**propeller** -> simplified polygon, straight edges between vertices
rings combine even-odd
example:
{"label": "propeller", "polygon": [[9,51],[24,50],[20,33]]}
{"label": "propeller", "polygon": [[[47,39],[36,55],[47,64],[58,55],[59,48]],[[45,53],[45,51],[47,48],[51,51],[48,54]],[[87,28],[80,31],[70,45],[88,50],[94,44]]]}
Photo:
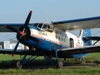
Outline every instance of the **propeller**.
{"label": "propeller", "polygon": [[14,56],[15,53],[17,49],[21,39],[23,38],[21,36],[17,43],[13,51],[12,57],[13,56]]}
{"label": "propeller", "polygon": [[28,25],[32,14],[32,11],[30,11],[27,18],[25,22],[24,27],[25,29]]}
{"label": "propeller", "polygon": [[18,32],[18,30],[13,27],[9,26],[8,27],[5,23],[4,27],[14,32]]}
{"label": "propeller", "polygon": [[40,42],[39,43],[41,42],[36,38],[31,36],[27,33],[26,33],[29,23],[32,13],[32,11],[30,11],[25,22],[23,26],[18,30],[11,26],[7,26],[5,23],[4,27],[14,32],[16,32],[19,36],[19,38],[17,43],[13,51],[12,57],[13,55],[14,57],[14,53],[15,54],[20,42],[20,41],[24,39],[24,36],[36,42]]}
{"label": "propeller", "polygon": [[[32,11],[30,11],[27,18],[23,27],[23,30],[19,31],[16,29],[12,27],[6,27],[9,29],[15,32],[16,32],[21,36],[18,41],[13,51],[12,57],[14,54],[15,54],[20,42],[24,35],[27,35],[25,33],[25,29],[28,27],[29,23],[31,17]],[[31,37],[31,36],[30,35],[30,37]]]}

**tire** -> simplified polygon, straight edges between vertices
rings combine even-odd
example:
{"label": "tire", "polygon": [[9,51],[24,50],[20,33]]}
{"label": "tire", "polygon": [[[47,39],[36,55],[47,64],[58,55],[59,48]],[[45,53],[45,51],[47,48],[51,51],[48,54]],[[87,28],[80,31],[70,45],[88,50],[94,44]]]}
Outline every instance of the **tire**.
{"label": "tire", "polygon": [[63,61],[62,60],[58,60],[57,63],[57,68],[62,68],[63,66]]}
{"label": "tire", "polygon": [[20,69],[21,69],[23,65],[22,65],[21,61],[17,61],[16,63],[16,67]]}

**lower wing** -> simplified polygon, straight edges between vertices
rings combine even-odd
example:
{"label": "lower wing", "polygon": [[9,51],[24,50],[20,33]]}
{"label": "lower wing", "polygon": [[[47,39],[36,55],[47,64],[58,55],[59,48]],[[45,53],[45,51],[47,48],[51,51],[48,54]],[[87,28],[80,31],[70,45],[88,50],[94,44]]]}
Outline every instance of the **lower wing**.
{"label": "lower wing", "polygon": [[93,46],[86,46],[78,48],[72,48],[60,49],[59,50],[58,54],[65,54],[63,55],[68,54],[83,54],[87,53],[100,52],[100,46],[95,46],[97,45]]}
{"label": "lower wing", "polygon": [[[83,54],[87,53],[100,52],[100,46],[83,46],[85,47],[75,48],[71,48],[59,49],[58,52],[58,56],[70,55],[75,54]],[[35,50],[37,51],[27,50],[16,50],[18,51],[14,54],[22,55],[26,55],[24,54],[31,55],[40,55],[44,56],[40,53],[43,53],[49,56],[51,56],[49,55],[55,56],[55,52],[53,51],[45,51],[43,50],[39,51]],[[0,49],[0,53],[5,54],[12,54],[13,52],[13,50],[9,49]]]}

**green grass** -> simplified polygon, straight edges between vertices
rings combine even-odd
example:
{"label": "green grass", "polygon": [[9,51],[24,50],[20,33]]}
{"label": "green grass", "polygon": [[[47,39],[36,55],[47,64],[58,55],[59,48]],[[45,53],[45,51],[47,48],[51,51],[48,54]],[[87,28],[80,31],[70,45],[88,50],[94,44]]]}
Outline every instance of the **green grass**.
{"label": "green grass", "polygon": [[19,55],[14,55],[14,56],[7,54],[0,54],[0,61],[11,60],[19,60],[23,57]]}
{"label": "green grass", "polygon": [[[100,73],[100,67],[97,66],[93,67],[94,66],[88,67],[66,67],[59,69],[54,68],[50,67],[42,68],[30,68],[16,69],[14,65],[15,65],[16,60],[20,60],[22,57],[23,56],[16,55],[13,57],[10,55],[6,55],[0,54],[0,75],[99,75]],[[93,62],[97,61],[100,62],[100,53],[93,53],[91,54],[90,54],[84,58],[88,61]],[[42,63],[46,62],[45,61],[39,62],[41,61],[34,62],[36,65]],[[72,58],[72,62],[71,59],[66,60],[69,62],[67,63],[73,63],[74,60]],[[41,57],[36,60],[39,60],[43,57]],[[33,65],[32,67],[34,67]]]}
{"label": "green grass", "polygon": [[83,68],[70,68],[56,69],[49,68],[47,69],[0,69],[0,75],[99,75],[100,73],[100,68],[98,67],[87,67],[85,68],[81,67]]}
{"label": "green grass", "polygon": [[99,62],[100,64],[100,53],[92,53],[85,57],[86,60],[92,62]]}

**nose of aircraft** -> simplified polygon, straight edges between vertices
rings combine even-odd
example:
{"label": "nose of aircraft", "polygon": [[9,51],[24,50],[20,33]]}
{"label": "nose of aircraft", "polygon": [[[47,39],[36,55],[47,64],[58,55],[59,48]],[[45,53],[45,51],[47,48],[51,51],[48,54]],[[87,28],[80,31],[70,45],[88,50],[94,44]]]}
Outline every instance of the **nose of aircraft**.
{"label": "nose of aircraft", "polygon": [[22,36],[24,36],[25,35],[23,31],[21,31],[18,33]]}
{"label": "nose of aircraft", "polygon": [[22,27],[20,27],[18,32],[17,35],[17,40],[20,40],[18,39],[23,38],[19,41],[22,42],[23,42],[29,39],[30,38],[26,36],[30,36],[30,31],[28,27],[26,28],[25,29],[22,25]]}

